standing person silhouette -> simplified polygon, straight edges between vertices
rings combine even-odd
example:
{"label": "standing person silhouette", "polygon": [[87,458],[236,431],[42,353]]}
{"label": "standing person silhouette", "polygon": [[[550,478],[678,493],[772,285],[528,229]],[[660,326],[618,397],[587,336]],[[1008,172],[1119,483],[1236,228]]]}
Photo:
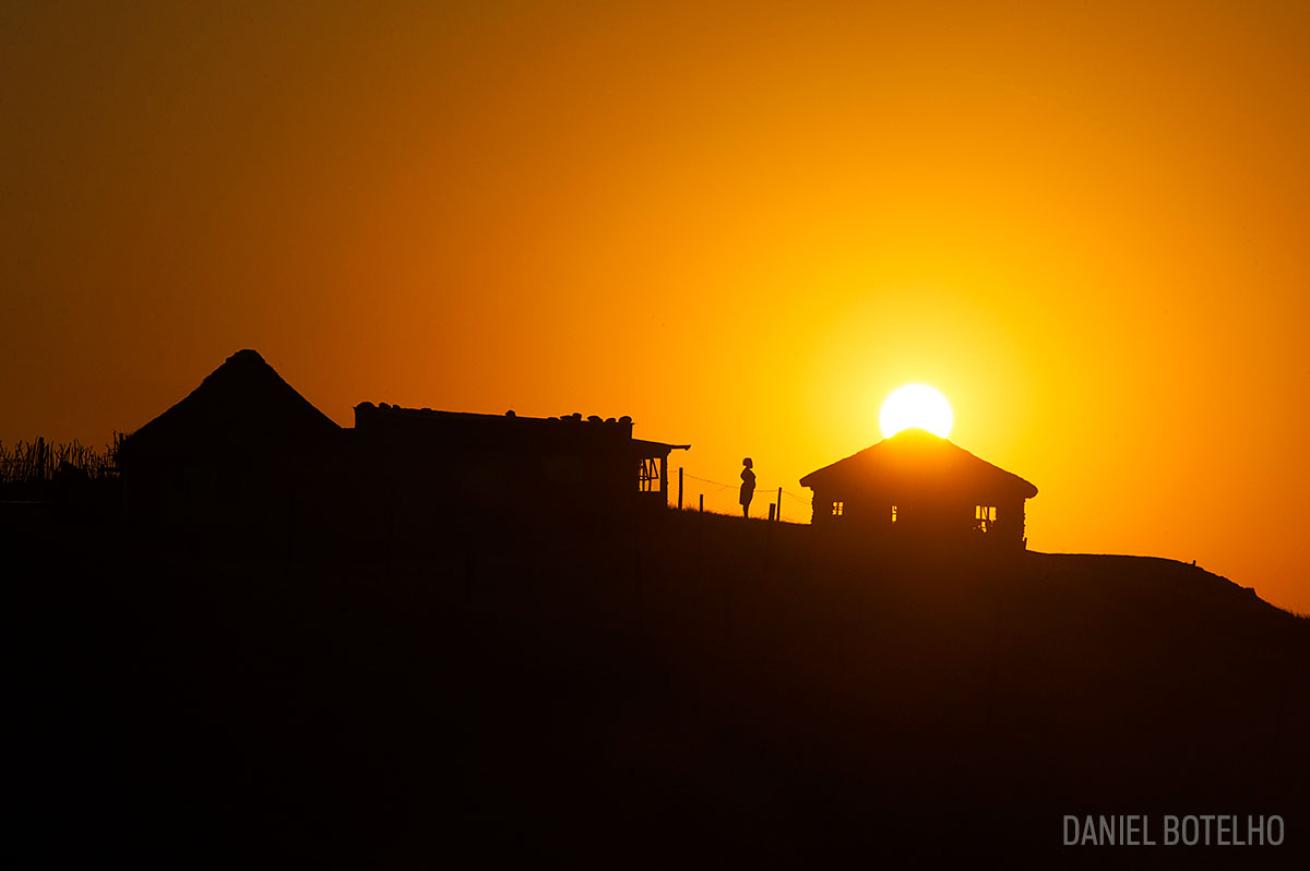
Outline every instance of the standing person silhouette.
{"label": "standing person silhouette", "polygon": [[743,511],[743,517],[749,517],[749,508],[755,488],[756,476],[753,470],[753,460],[748,457],[743,459],[743,469],[740,476],[742,481],[739,500]]}

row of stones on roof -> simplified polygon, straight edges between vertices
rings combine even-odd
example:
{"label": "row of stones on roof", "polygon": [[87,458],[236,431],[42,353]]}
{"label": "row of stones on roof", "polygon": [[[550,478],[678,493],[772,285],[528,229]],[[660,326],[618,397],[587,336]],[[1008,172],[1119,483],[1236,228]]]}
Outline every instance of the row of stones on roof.
{"label": "row of stones on roof", "polygon": [[[370,407],[395,412],[416,414],[425,413],[433,413],[433,409],[426,407],[415,409],[383,402],[376,404],[367,401],[360,403],[360,407]],[[632,418],[627,415],[617,418],[612,417],[602,418],[597,415],[592,415],[585,418],[585,422],[590,423],[627,425],[632,423]],[[579,412],[574,412],[570,414],[550,417],[546,420],[561,422],[584,422],[583,415]],[[504,416],[512,418],[517,417],[516,412],[512,409],[506,411]]]}
{"label": "row of stones on roof", "polygon": [[[605,418],[596,415],[592,415],[585,418],[585,422],[594,424],[614,424],[627,425],[632,423],[632,417],[625,415],[617,419],[613,417]],[[578,412],[570,414],[546,418],[552,421],[579,423],[584,422],[582,414]],[[506,412],[506,416],[515,416],[515,412],[511,410]]]}
{"label": "row of stones on roof", "polygon": [[383,402],[375,404],[369,401],[359,403],[357,407],[365,407],[404,413],[434,413],[433,409],[429,407],[413,408]]}
{"label": "row of stones on roof", "polygon": [[357,408],[361,408],[365,407],[402,413],[433,413],[431,407],[411,408],[385,402],[375,404],[369,401],[366,401],[358,404]]}

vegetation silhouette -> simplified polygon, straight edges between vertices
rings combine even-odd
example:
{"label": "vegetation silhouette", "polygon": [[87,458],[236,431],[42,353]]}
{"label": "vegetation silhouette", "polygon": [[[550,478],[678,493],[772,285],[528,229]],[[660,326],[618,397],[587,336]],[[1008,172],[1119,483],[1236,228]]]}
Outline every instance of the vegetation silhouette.
{"label": "vegetation silhouette", "polygon": [[[266,505],[177,518],[177,492],[195,495],[187,480],[137,494],[171,513],[106,511],[71,523],[57,514],[17,513],[0,526],[6,573],[16,599],[24,676],[20,838],[51,868],[116,855],[147,867],[430,867],[534,862],[603,867],[823,867],[852,862],[1077,867],[1103,864],[1105,851],[1061,846],[1061,815],[1097,813],[1281,813],[1287,820],[1285,846],[1240,852],[1245,865],[1304,861],[1310,722],[1310,623],[1199,567],[1154,558],[1034,553],[1012,548],[890,547],[805,526],[670,510],[592,511],[509,511],[475,502],[473,483],[453,485],[440,464],[428,471],[461,495],[429,523],[374,523],[404,471],[377,479],[340,466],[317,512],[274,514]],[[224,417],[195,433],[194,457],[222,449],[230,475],[283,437]],[[406,409],[387,412],[379,427],[433,427],[455,440],[472,431],[517,440],[517,424],[446,420]],[[1145,847],[1126,855],[1166,867],[1219,866],[1235,854]],[[612,443],[605,421],[560,420],[525,425]],[[130,438],[126,461],[164,475],[176,443],[150,451]],[[362,440],[343,455],[404,468],[409,456],[378,452],[402,442]],[[326,442],[353,437],[299,413],[287,417]],[[285,492],[248,477],[238,484],[259,499]],[[289,397],[250,359],[243,360],[271,396]],[[223,493],[218,479],[193,475],[209,493]],[[294,465],[277,486],[293,485],[306,467]]]}

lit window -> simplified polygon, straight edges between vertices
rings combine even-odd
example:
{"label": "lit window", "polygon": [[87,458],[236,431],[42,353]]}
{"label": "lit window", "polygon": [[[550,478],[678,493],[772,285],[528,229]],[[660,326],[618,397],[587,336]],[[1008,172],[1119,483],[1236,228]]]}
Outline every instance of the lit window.
{"label": "lit window", "polygon": [[844,515],[844,501],[833,501],[832,506],[832,516],[837,517]]}
{"label": "lit window", "polygon": [[984,533],[988,531],[990,525],[996,521],[997,515],[997,506],[975,505],[975,528]]}
{"label": "lit window", "polygon": [[891,522],[896,524],[898,516],[898,507],[895,505],[891,505]]}

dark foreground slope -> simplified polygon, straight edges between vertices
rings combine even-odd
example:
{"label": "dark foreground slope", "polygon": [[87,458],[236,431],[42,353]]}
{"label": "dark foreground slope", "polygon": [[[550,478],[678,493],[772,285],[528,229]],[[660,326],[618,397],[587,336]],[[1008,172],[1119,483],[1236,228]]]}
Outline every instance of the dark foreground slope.
{"label": "dark foreground slope", "polygon": [[[1310,625],[1193,566],[1155,559],[1029,554],[1003,565],[925,556],[890,561],[818,546],[811,529],[673,514],[643,528],[576,528],[567,536],[520,530],[401,546],[297,548],[100,529],[43,527],[5,530],[5,577],[18,599],[20,710],[31,727],[18,747],[22,840],[50,867],[93,856],[169,866],[471,867],[504,859],[620,867],[827,867],[905,858],[1096,867],[1109,860],[1192,867],[1206,862],[1298,866],[1310,844],[1307,800]],[[1283,814],[1288,830],[1279,848],[1062,848],[1062,814]]]}

